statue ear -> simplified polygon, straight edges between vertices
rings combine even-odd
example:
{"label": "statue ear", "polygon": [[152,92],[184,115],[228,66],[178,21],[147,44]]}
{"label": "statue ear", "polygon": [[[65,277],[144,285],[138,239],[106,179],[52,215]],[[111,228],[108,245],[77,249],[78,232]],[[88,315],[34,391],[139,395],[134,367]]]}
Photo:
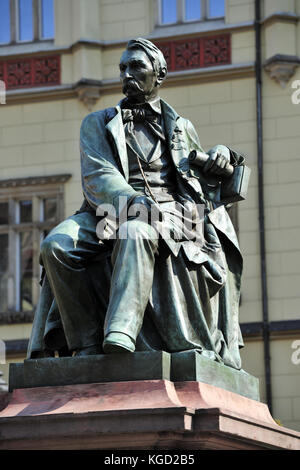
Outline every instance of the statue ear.
{"label": "statue ear", "polygon": [[166,77],[167,73],[167,71],[166,67],[163,67],[160,71],[157,77],[156,83],[158,87],[159,86],[160,86]]}

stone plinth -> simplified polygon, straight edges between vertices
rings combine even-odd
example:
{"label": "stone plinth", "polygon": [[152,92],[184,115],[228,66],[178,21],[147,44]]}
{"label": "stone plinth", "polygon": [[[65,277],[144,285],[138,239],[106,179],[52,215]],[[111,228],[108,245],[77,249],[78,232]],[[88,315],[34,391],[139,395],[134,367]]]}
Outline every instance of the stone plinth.
{"label": "stone plinth", "polygon": [[163,351],[141,352],[124,354],[102,355],[79,357],[50,358],[25,360],[24,363],[16,363],[10,364],[9,375],[9,392],[15,389],[51,386],[96,383],[162,379],[174,382],[183,381],[197,381],[213,385],[245,396],[255,400],[259,400],[259,383],[258,379],[245,372],[234,369],[207,358],[196,351],[191,351],[170,354]]}
{"label": "stone plinth", "polygon": [[96,355],[77,357],[49,358],[25,360],[23,363],[14,363],[10,364],[9,373],[9,392],[15,389],[50,386],[97,383],[98,382],[110,382],[133,381],[137,380],[170,379],[171,369],[171,355],[163,351],[151,352],[128,353],[108,355]]}
{"label": "stone plinth", "polygon": [[0,412],[0,449],[34,450],[41,449],[84,449],[141,450],[158,449],[169,450],[230,449],[235,450],[283,449],[300,450],[300,433],[278,426],[272,418],[266,405],[226,390],[211,385],[193,381],[176,383],[161,379],[73,385],[16,389],[9,395],[9,402],[5,409]]}
{"label": "stone plinth", "polygon": [[255,400],[259,401],[260,397],[259,388],[259,380],[255,377],[242,370],[237,370],[207,358],[194,350],[171,354],[171,379],[173,382],[184,381],[193,381],[202,382],[216,386],[226,390],[234,392]]}

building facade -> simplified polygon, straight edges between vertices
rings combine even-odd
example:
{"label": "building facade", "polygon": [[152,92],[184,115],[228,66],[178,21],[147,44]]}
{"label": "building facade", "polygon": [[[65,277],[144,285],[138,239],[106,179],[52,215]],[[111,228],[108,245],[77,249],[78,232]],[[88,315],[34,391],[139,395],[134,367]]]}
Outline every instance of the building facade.
{"label": "building facade", "polygon": [[274,417],[287,427],[300,430],[300,179],[300,0],[1,0],[0,33],[0,335],[1,342],[0,369],[6,382],[9,362],[23,361],[39,294],[39,247],[42,239],[57,222],[75,212],[82,203],[79,151],[79,130],[82,119],[90,112],[117,104],[122,97],[119,80],[119,58],[128,40],[139,35],[155,42],[166,55],[169,73],[160,96],[170,103],[178,113],[191,120],[197,129],[203,148],[208,149],[220,142],[244,153],[252,172],[248,198],[234,209],[232,215],[238,231],[244,262],[240,321],[245,343],[242,353],[243,369],[260,378],[262,400],[268,403]]}

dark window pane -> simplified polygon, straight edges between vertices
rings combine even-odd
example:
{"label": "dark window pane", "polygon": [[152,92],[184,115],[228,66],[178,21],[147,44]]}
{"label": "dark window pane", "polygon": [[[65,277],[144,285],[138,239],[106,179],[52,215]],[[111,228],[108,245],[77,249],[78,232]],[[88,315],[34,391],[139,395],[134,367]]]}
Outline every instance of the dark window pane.
{"label": "dark window pane", "polygon": [[6,202],[2,203],[0,203],[0,225],[7,225],[9,222],[9,215],[8,203]]}
{"label": "dark window pane", "polygon": [[20,303],[22,311],[26,310],[30,310],[33,308],[32,303],[32,286],[33,264],[32,236],[32,232],[21,232],[20,235]]}
{"label": "dark window pane", "polygon": [[55,220],[57,215],[57,202],[56,198],[49,198],[43,200],[43,220],[46,221],[51,220]]}
{"label": "dark window pane", "polygon": [[4,273],[7,271],[8,267],[8,234],[1,234],[0,237],[0,273]]}
{"label": "dark window pane", "polygon": [[19,30],[19,36],[18,36],[20,41],[33,41],[33,9],[32,0],[19,0],[18,4]]}
{"label": "dark window pane", "polygon": [[201,0],[186,0],[185,3],[185,18],[187,21],[198,20],[196,19],[201,19]]}
{"label": "dark window pane", "polygon": [[11,41],[10,28],[10,0],[0,0],[0,43],[8,43]]}
{"label": "dark window pane", "polygon": [[43,39],[49,39],[54,38],[54,0],[41,0],[41,34]]}
{"label": "dark window pane", "polygon": [[5,312],[8,308],[8,245],[9,241],[8,240],[8,234],[1,234],[0,237],[0,312]]}
{"label": "dark window pane", "polygon": [[225,0],[210,0],[209,3],[209,11],[208,13],[210,18],[215,17],[224,17],[225,15]]}
{"label": "dark window pane", "polygon": [[176,23],[177,21],[177,0],[162,0],[162,10],[161,14],[162,18],[162,22],[163,24],[168,23]]}
{"label": "dark window pane", "polygon": [[20,201],[19,206],[20,204],[20,223],[32,222],[32,201],[30,200],[28,201]]}
{"label": "dark window pane", "polygon": [[27,272],[31,272],[32,270],[32,232],[27,231],[29,232],[21,232],[20,235],[20,246],[21,264],[20,262],[21,268],[21,273]]}
{"label": "dark window pane", "polygon": [[21,281],[21,311],[26,311],[31,310],[33,309],[32,298],[32,274],[30,273],[24,273],[24,274]]}

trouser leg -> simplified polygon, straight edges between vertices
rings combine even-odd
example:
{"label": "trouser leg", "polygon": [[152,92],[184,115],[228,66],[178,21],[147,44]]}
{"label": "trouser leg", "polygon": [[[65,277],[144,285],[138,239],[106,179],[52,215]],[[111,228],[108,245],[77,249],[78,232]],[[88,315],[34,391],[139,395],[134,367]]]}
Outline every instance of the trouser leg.
{"label": "trouser leg", "polygon": [[86,268],[90,260],[101,254],[101,249],[96,233],[96,227],[97,219],[93,214],[83,213],[71,217],[53,229],[43,242],[41,249],[41,259],[46,271],[53,295],[56,299],[69,349],[74,350],[96,345],[100,343],[103,335],[102,330],[101,318],[92,291]]}
{"label": "trouser leg", "polygon": [[118,238],[115,243],[112,255],[112,261],[113,269],[111,282],[110,299],[105,321],[104,332],[106,338],[108,334],[115,333],[119,333],[128,335],[134,344],[143,322],[144,313],[148,302],[153,281],[155,257],[158,246],[158,235],[155,229],[146,223],[134,219],[127,222],[121,226],[120,231],[128,231],[128,237],[124,238]]}

